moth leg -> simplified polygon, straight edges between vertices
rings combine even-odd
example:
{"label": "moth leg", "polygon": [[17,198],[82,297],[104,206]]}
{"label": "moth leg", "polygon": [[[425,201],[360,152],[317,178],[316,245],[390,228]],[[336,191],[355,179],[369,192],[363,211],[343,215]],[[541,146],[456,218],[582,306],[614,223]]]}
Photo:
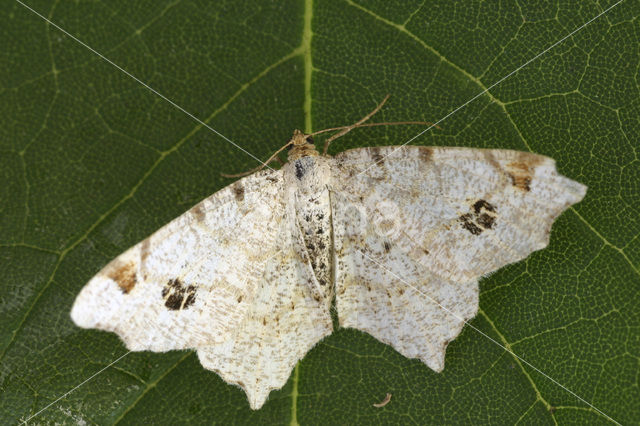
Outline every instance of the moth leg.
{"label": "moth leg", "polygon": [[274,159],[276,161],[281,165],[279,166],[283,166],[285,163],[279,156],[278,154]]}

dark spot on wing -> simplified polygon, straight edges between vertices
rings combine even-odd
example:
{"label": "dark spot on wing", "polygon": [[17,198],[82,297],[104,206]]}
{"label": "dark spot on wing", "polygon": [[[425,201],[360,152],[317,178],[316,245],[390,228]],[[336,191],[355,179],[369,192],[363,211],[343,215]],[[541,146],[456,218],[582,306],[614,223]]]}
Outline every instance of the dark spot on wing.
{"label": "dark spot on wing", "polygon": [[243,298],[243,296],[241,295],[237,298],[237,302],[240,303],[242,302]]}
{"label": "dark spot on wing", "polygon": [[298,180],[301,180],[306,172],[306,171],[304,167],[300,161],[296,161],[295,164],[295,174]]}
{"label": "dark spot on wing", "polygon": [[183,309],[185,309],[190,306],[195,302],[195,292],[196,288],[191,285],[187,287],[186,296],[185,301],[184,299]]}
{"label": "dark spot on wing", "polygon": [[135,286],[137,282],[137,276],[136,265],[132,262],[131,262],[124,265],[113,269],[109,271],[108,276],[110,278],[117,283],[119,287],[124,294],[128,294]]}
{"label": "dark spot on wing", "polygon": [[164,287],[162,291],[162,297],[165,298],[165,306],[170,310],[175,310],[186,309],[195,303],[196,297],[196,292],[197,288],[193,285],[184,285],[180,279],[176,278],[174,279],[170,279]]}
{"label": "dark spot on wing", "polygon": [[171,294],[165,301],[165,305],[168,309],[173,310],[180,310],[182,303],[183,298],[175,294]]}
{"label": "dark spot on wing", "polygon": [[379,147],[372,147],[371,149],[370,147],[370,152],[375,165],[380,166],[384,165],[384,156],[381,155]]}
{"label": "dark spot on wing", "polygon": [[236,200],[240,202],[244,200],[245,192],[244,186],[239,182],[237,182],[237,183],[233,185],[232,189],[234,193],[235,197]]}
{"label": "dark spot on wing", "polygon": [[458,218],[461,223],[462,227],[474,235],[479,235],[485,230],[492,229],[497,217],[492,213],[496,213],[496,207],[483,199],[478,199],[471,207],[470,213],[463,214]]}
{"label": "dark spot on wing", "polygon": [[474,235],[478,235],[482,233],[482,229],[477,226],[472,220],[472,215],[470,214],[464,214],[459,217],[459,219],[462,224],[463,228],[464,228]]}
{"label": "dark spot on wing", "polygon": [[495,212],[495,207],[491,204],[483,199],[480,199],[473,204],[473,208],[475,213],[479,213],[481,209],[485,209],[491,212]]}
{"label": "dark spot on wing", "polygon": [[386,253],[389,253],[391,248],[391,244],[389,242],[385,241],[384,244],[384,249]]}
{"label": "dark spot on wing", "polygon": [[481,226],[486,229],[491,229],[495,221],[495,217],[490,215],[486,213],[481,213],[477,218],[477,223]]}

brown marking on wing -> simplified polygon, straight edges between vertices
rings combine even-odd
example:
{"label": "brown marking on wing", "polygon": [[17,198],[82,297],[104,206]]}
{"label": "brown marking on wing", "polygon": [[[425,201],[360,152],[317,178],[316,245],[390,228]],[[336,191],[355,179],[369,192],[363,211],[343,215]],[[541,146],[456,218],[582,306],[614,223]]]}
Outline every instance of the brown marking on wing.
{"label": "brown marking on wing", "polygon": [[524,153],[519,153],[517,160],[507,164],[505,172],[510,179],[513,186],[521,190],[526,192],[530,191],[530,187],[533,177],[533,171],[537,165],[544,161],[544,157],[538,155],[522,152]]}
{"label": "brown marking on wing", "polygon": [[501,172],[505,172],[500,164],[496,159],[491,150],[483,150],[484,155],[486,162],[487,162],[492,165],[495,169]]}
{"label": "brown marking on wing", "polygon": [[203,222],[206,214],[204,207],[201,203],[196,204],[191,210],[191,212],[194,218],[197,222]]}
{"label": "brown marking on wing", "polygon": [[428,147],[419,147],[419,158],[424,162],[430,162],[432,159],[433,153],[433,149]]}
{"label": "brown marking on wing", "polygon": [[128,294],[135,286],[137,282],[137,272],[135,263],[131,262],[123,265],[116,265],[108,271],[107,276],[111,279],[116,282],[124,294]]}
{"label": "brown marking on wing", "polygon": [[149,248],[151,245],[151,238],[147,238],[147,239],[141,242],[140,245],[140,264],[144,269],[144,266],[147,261],[147,256],[148,258],[150,253],[151,255],[151,251]]}
{"label": "brown marking on wing", "polygon": [[511,180],[513,186],[517,188],[526,192],[530,191],[531,177],[525,176],[517,175],[507,172],[507,174]]}
{"label": "brown marking on wing", "polygon": [[500,172],[505,174],[510,180],[513,186],[526,192],[530,191],[530,185],[532,177],[530,171],[543,160],[543,157],[534,154],[526,153],[519,153],[516,161],[510,163],[503,167],[490,150],[484,151],[485,160]]}
{"label": "brown marking on wing", "polygon": [[528,164],[529,169],[533,169],[544,162],[547,158],[547,157],[537,154],[529,152],[522,151],[518,151],[518,157],[517,162],[519,163]]}
{"label": "brown marking on wing", "polygon": [[240,202],[244,200],[245,194],[245,190],[243,185],[239,182],[238,182],[233,185],[232,189],[234,193],[236,201]]}
{"label": "brown marking on wing", "polygon": [[378,147],[372,147],[370,148],[369,148],[371,155],[375,165],[379,166],[383,165],[385,160],[383,156],[380,153],[380,148]]}

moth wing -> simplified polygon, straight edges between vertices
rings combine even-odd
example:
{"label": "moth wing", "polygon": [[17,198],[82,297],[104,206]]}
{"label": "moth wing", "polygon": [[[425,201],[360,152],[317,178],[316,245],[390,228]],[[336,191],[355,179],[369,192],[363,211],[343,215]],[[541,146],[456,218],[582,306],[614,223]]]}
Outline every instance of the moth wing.
{"label": "moth wing", "polygon": [[244,318],[254,299],[255,286],[260,281],[268,259],[277,249],[279,223],[282,219],[283,205],[283,180],[281,171],[266,170],[244,178],[210,196],[113,260],[85,285],[75,300],[71,313],[72,320],[80,327],[101,329],[117,333],[130,350],[150,350],[160,352],[176,349],[195,348],[223,341]]}
{"label": "moth wing", "polygon": [[255,287],[253,302],[244,319],[224,342],[198,348],[198,355],[203,367],[216,371],[226,382],[238,384],[245,390],[252,410],[261,408],[272,390],[281,388],[287,381],[295,364],[321,339],[333,332],[330,311],[331,300],[319,299],[312,290],[318,285],[308,258],[302,257],[304,243],[293,209],[288,209],[284,216],[280,238],[280,251],[268,260],[262,278]]}
{"label": "moth wing", "polygon": [[78,296],[71,312],[72,319],[78,326],[117,332],[130,350],[165,351],[175,349],[196,348],[203,367],[218,373],[226,382],[236,384],[246,391],[252,409],[258,409],[264,404],[270,391],[284,386],[297,361],[323,337],[332,332],[328,302],[315,299],[308,283],[315,278],[308,259],[300,258],[302,238],[291,213],[293,206],[285,204],[282,174],[278,171],[263,171],[243,179],[211,196],[111,262],[86,285]]}
{"label": "moth wing", "polygon": [[436,371],[443,370],[446,345],[459,334],[465,322],[476,314],[478,305],[478,278],[505,265],[522,259],[548,244],[551,225],[559,214],[584,196],[587,187],[557,174],[553,159],[533,154],[506,150],[484,150],[459,148],[386,147],[349,150],[336,156],[334,160],[332,187],[332,200],[336,261],[336,302],[341,325],[366,331],[410,358],[419,358]]}

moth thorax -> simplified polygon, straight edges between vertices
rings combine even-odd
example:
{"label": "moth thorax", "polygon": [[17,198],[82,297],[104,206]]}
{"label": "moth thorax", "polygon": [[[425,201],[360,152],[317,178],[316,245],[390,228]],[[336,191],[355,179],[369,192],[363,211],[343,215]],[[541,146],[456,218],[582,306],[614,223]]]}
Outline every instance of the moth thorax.
{"label": "moth thorax", "polygon": [[294,146],[288,154],[288,161],[294,161],[300,158],[310,156],[316,156],[320,155],[313,144],[309,144],[306,146]]}

